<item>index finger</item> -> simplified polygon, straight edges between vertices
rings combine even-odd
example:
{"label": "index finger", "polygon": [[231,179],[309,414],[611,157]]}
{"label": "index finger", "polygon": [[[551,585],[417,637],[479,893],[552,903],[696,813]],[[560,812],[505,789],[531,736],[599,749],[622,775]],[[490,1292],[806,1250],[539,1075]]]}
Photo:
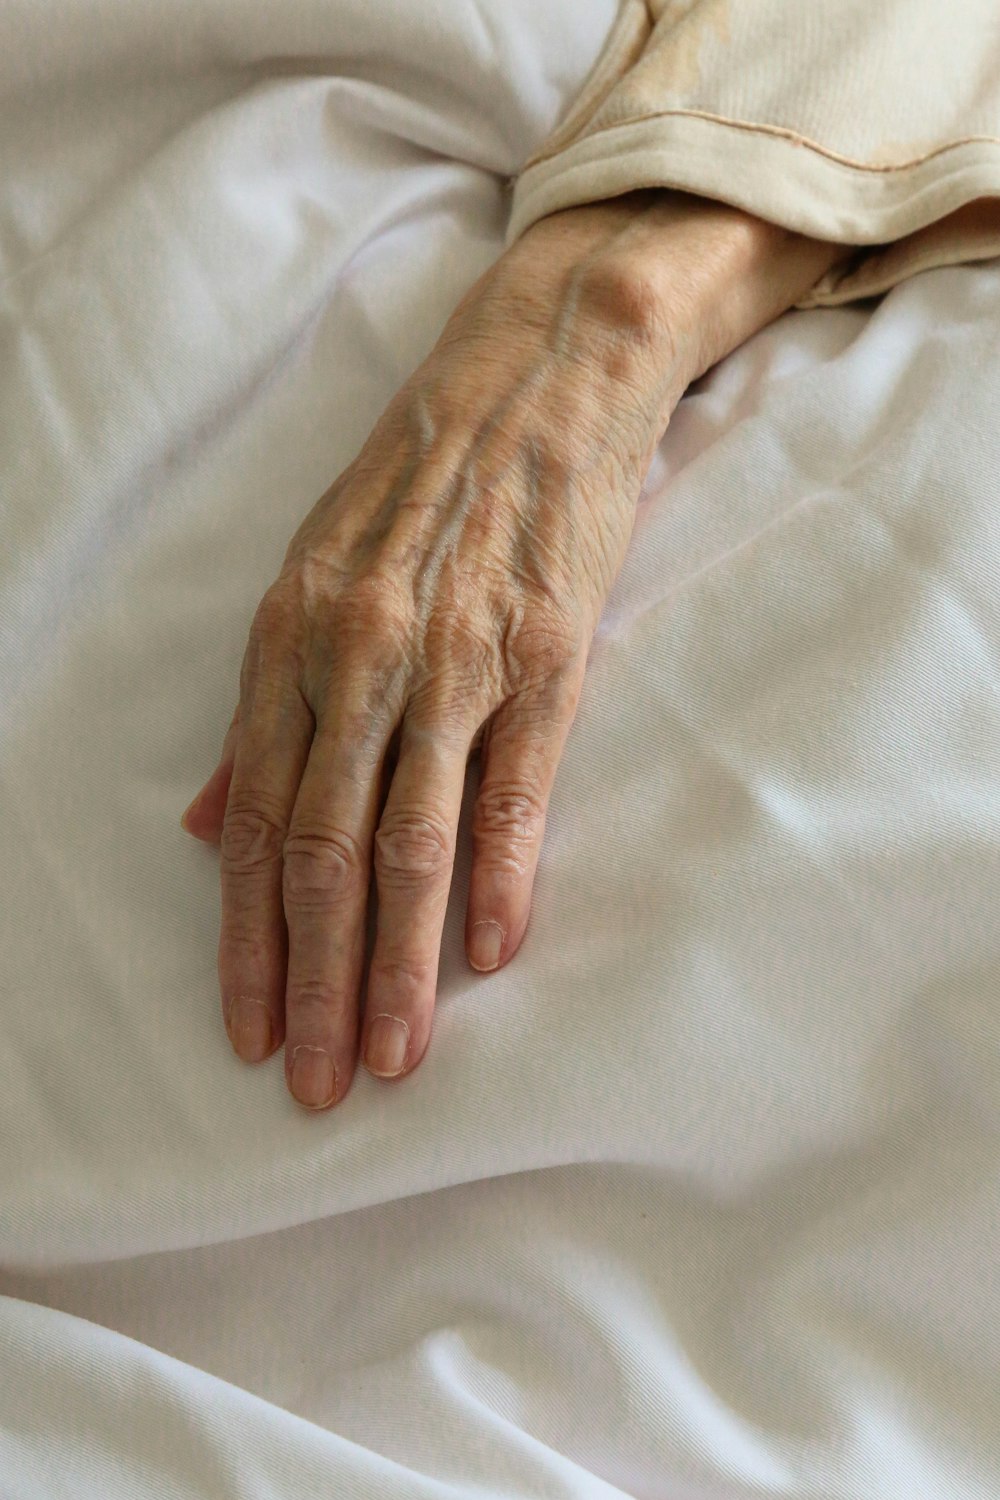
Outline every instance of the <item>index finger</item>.
{"label": "index finger", "polygon": [[311,714],[293,685],[248,688],[222,827],[220,848],[221,922],[218,951],[218,972],[225,1023],[234,1049],[245,1062],[260,1062],[279,1046],[283,1031],[286,937],[282,900],[282,845],[314,728]]}

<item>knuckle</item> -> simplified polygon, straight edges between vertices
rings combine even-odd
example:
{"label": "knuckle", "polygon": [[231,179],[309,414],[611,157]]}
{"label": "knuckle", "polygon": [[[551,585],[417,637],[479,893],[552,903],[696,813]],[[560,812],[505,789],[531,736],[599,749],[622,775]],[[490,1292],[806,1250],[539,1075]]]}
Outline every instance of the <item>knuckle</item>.
{"label": "knuckle", "polygon": [[500,840],[514,845],[534,843],[545,814],[542,800],[535,791],[525,785],[509,785],[500,783],[484,787],[475,805],[473,823],[473,830],[476,837],[493,841]]}
{"label": "knuckle", "polygon": [[350,575],[345,561],[327,552],[305,548],[283,572],[283,581],[293,598],[298,601],[308,617],[322,620],[326,612],[349,582]]}
{"label": "knuckle", "polygon": [[581,649],[581,634],[579,628],[570,620],[551,616],[537,616],[516,620],[506,631],[503,646],[504,658],[509,678],[513,683],[542,682],[565,672],[578,657]]}
{"label": "knuckle", "polygon": [[300,909],[315,906],[326,907],[354,894],[364,877],[364,862],[359,844],[353,836],[341,830],[291,832],[284,842],[283,894],[286,902]]}
{"label": "knuckle", "polygon": [[520,643],[528,665],[534,668],[544,677],[562,669],[574,657],[577,647],[575,639],[571,639],[568,632],[561,632],[550,627],[544,626],[525,633]]}
{"label": "knuckle", "polygon": [[288,665],[288,658],[296,652],[297,630],[295,609],[287,591],[273,584],[264,595],[257,607],[250,628],[240,674],[241,697],[246,699],[262,679],[274,678],[276,673]]}
{"label": "knuckle", "polygon": [[432,992],[437,972],[437,962],[423,961],[414,956],[373,960],[372,973],[398,999],[417,1000]]}
{"label": "knuckle", "polygon": [[300,975],[288,982],[286,993],[286,1006],[297,1013],[297,1022],[300,1030],[308,1030],[312,1019],[319,1025],[333,1013],[339,1012],[343,1003],[343,992],[332,979],[309,975]]}
{"label": "knuckle", "polygon": [[431,674],[426,686],[425,696],[434,699],[456,728],[464,727],[472,705],[497,697],[501,687],[500,655],[496,631],[491,635],[488,625],[475,619],[473,612],[438,607],[428,623],[426,635],[427,657],[431,665]]}
{"label": "knuckle", "polygon": [[259,602],[250,627],[250,638],[253,643],[272,643],[276,640],[282,640],[290,634],[294,616],[292,604],[287,591],[272,584]]}
{"label": "knuckle", "polygon": [[375,836],[375,866],[377,876],[384,881],[415,879],[423,880],[443,876],[449,871],[451,862],[451,841],[444,821],[436,815],[423,811],[407,810],[388,814],[383,820]]}
{"label": "knuckle", "polygon": [[245,874],[270,865],[280,859],[285,830],[280,818],[262,808],[233,808],[231,804],[227,809],[220,842],[220,854],[223,865],[230,873]]}

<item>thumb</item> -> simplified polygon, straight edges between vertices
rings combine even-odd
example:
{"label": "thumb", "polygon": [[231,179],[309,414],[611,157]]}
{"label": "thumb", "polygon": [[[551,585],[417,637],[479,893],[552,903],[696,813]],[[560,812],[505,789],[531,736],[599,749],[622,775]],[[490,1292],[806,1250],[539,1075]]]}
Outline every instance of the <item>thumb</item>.
{"label": "thumb", "polygon": [[240,709],[238,705],[224,739],[220,759],[214,771],[182,815],[180,824],[184,830],[199,839],[217,846],[221,843],[222,829],[235,760],[239,731]]}

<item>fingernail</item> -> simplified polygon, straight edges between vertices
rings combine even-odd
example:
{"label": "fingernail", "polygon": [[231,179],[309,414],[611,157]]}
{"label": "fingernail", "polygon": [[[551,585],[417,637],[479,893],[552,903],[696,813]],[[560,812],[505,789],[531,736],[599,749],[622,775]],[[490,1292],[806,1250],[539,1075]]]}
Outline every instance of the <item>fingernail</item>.
{"label": "fingernail", "polygon": [[475,922],[470,935],[470,962],[476,970],[487,971],[497,967],[504,938],[504,931],[497,922],[489,920]]}
{"label": "fingernail", "polygon": [[249,1063],[261,1062],[271,1052],[272,1038],[270,1011],[264,1002],[250,997],[240,996],[233,1001],[230,1011],[229,1026],[230,1035],[234,1048],[241,1059]]}
{"label": "fingernail", "polygon": [[410,1030],[404,1021],[387,1014],[379,1014],[373,1021],[366,1048],[365,1061],[370,1071],[381,1076],[394,1076],[402,1070],[405,1062]]}
{"label": "fingernail", "polygon": [[323,1108],[335,1101],[337,1084],[336,1070],[330,1056],[324,1049],[314,1046],[303,1044],[294,1048],[292,1060],[291,1091],[298,1102],[309,1108]]}

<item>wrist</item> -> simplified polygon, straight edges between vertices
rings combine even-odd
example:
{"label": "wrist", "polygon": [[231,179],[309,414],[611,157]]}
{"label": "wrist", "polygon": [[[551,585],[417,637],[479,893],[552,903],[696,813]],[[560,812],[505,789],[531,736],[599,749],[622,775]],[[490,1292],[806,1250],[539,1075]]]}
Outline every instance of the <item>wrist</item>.
{"label": "wrist", "polygon": [[507,253],[512,272],[531,267],[531,284],[548,289],[550,311],[554,299],[556,333],[564,342],[609,360],[612,374],[665,378],[673,405],[692,381],[797,301],[849,250],[801,235],[714,200],[658,188],[563,211],[535,223]]}

